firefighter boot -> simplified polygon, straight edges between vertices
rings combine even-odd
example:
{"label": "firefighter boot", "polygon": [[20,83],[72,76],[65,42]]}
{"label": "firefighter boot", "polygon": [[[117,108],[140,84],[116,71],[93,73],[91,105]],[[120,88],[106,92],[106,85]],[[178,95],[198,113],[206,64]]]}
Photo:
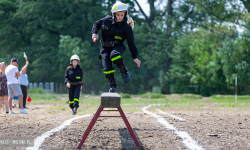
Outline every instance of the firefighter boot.
{"label": "firefighter boot", "polygon": [[108,80],[110,87],[109,92],[113,92],[112,93],[116,92],[117,86],[117,85],[114,74],[112,73],[108,74],[105,75],[105,76]]}
{"label": "firefighter boot", "polygon": [[74,107],[72,110],[72,115],[75,115],[77,112],[77,107]]}
{"label": "firefighter boot", "polygon": [[117,84],[115,79],[111,80],[109,80],[109,83],[110,87],[109,92],[114,93],[117,91]]}
{"label": "firefighter boot", "polygon": [[120,71],[122,78],[123,76],[124,82],[125,84],[129,82],[130,82],[131,78],[130,79],[130,74],[125,66],[125,65],[119,67],[118,68]]}

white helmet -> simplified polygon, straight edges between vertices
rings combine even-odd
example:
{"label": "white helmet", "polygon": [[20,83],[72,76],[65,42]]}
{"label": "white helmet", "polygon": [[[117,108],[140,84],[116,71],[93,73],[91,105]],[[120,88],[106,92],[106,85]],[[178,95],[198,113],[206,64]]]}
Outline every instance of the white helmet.
{"label": "white helmet", "polygon": [[72,60],[78,60],[78,64],[80,61],[80,59],[78,55],[73,55],[70,60],[70,65],[72,62]]}
{"label": "white helmet", "polygon": [[126,11],[127,12],[126,15],[128,14],[127,6],[123,3],[119,1],[117,1],[112,7],[111,12],[114,19],[114,13],[117,12]]}

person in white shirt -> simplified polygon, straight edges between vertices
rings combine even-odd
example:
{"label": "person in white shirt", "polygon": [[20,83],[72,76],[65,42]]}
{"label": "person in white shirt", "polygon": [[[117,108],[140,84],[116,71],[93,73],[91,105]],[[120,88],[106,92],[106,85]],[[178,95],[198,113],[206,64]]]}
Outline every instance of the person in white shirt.
{"label": "person in white shirt", "polygon": [[17,58],[12,58],[11,61],[10,65],[6,68],[5,72],[7,80],[8,95],[9,107],[9,114],[14,114],[14,112],[12,110],[12,98],[14,93],[17,96],[19,96],[20,111],[20,113],[27,114],[29,113],[23,108],[23,95],[19,84],[17,78],[18,76],[19,78],[20,74],[18,70],[18,63],[19,63]]}

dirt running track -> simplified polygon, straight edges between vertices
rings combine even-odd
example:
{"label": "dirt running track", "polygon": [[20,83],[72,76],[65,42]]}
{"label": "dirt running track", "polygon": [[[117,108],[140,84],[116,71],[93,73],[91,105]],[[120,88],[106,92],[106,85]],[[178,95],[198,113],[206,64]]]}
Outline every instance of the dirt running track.
{"label": "dirt running track", "polygon": [[[177,116],[187,120],[185,121],[181,121],[164,114],[162,114],[155,109],[148,109],[148,111],[155,113],[161,116],[176,128],[180,130],[185,131],[196,141],[198,145],[208,150],[212,150],[216,149],[225,150],[233,149],[242,150],[250,149],[250,112],[246,110],[217,111],[212,109],[200,111],[193,110],[193,111],[188,110],[186,111],[169,108],[163,111]],[[174,150],[178,149],[182,150],[189,149],[182,143],[183,139],[179,137],[171,130],[169,130],[159,123],[156,118],[144,113],[142,112],[125,112],[126,115],[142,147],[140,148],[136,148],[132,139],[122,119],[120,118],[99,118],[96,124],[93,128],[83,146],[82,149],[150,149]],[[1,109],[0,120],[0,137],[31,137],[36,138],[48,131],[60,125],[66,120],[80,115],[73,116],[64,110],[59,110],[54,113],[48,112],[51,111],[45,107],[52,107],[48,105],[33,105],[28,108],[29,115],[19,114],[18,109],[13,109],[16,114],[12,115],[4,114]],[[39,149],[44,150],[52,150],[56,149],[61,150],[65,149],[66,150],[76,149],[86,128],[93,116],[89,117],[81,118],[74,121],[70,125],[59,131],[45,140]],[[118,113],[105,112],[106,115],[118,115]],[[26,149],[21,147],[15,149]],[[12,150],[13,148],[4,148]]]}

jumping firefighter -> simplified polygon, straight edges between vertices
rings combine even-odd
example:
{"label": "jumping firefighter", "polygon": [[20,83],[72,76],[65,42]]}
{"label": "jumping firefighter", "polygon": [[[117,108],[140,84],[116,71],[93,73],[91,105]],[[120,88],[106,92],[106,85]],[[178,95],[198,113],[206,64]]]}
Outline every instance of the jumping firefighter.
{"label": "jumping firefighter", "polygon": [[79,108],[79,103],[80,91],[82,88],[83,81],[82,80],[83,73],[82,69],[79,65],[80,59],[77,55],[73,55],[70,60],[70,64],[67,68],[65,74],[65,83],[68,88],[69,98],[69,106],[72,110],[72,115],[75,115],[77,112],[78,106]]}
{"label": "jumping firefighter", "polygon": [[93,24],[92,33],[92,37],[93,41],[97,40],[99,36],[98,37],[98,32],[101,28],[102,39],[100,40],[101,44],[100,53],[99,59],[102,61],[103,69],[106,78],[108,79],[110,87],[109,92],[116,92],[117,85],[114,74],[115,70],[112,67],[112,62],[117,66],[124,80],[124,83],[128,83],[131,79],[127,68],[126,67],[122,57],[126,49],[125,45],[123,43],[126,39],[128,44],[131,55],[138,67],[140,67],[140,62],[137,57],[138,51],[134,43],[134,37],[132,29],[133,29],[134,23],[133,19],[131,17],[128,22],[127,16],[128,14],[127,6],[120,2],[116,2],[112,7],[111,12],[112,16],[109,15],[99,20]]}

